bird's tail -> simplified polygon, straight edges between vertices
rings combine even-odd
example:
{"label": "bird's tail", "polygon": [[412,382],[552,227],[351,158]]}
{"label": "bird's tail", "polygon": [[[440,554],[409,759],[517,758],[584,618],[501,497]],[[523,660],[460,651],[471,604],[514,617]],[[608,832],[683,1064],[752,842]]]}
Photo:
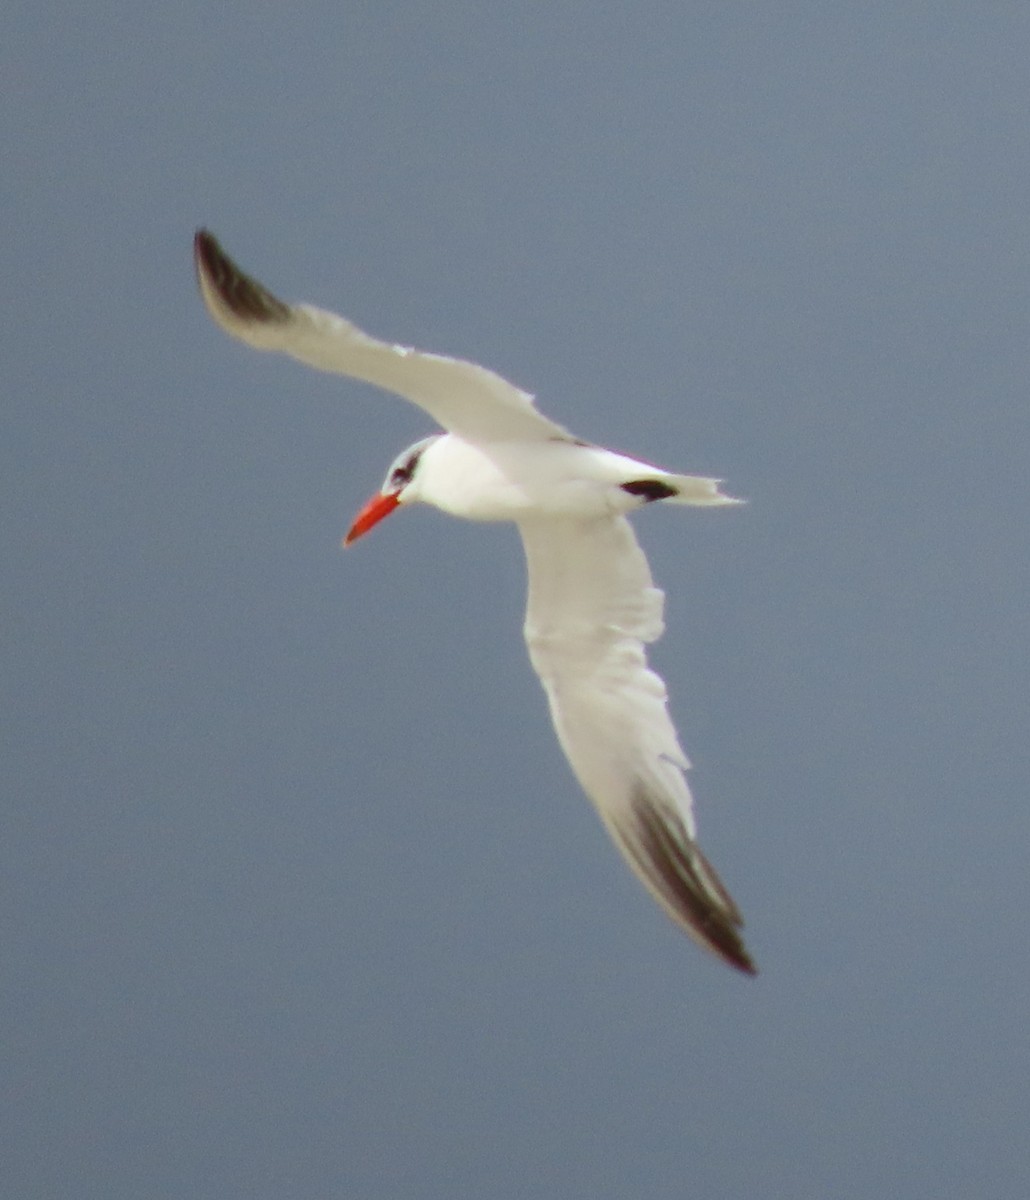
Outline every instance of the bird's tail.
{"label": "bird's tail", "polygon": [[720,485],[723,481],[719,479],[689,475],[669,475],[662,478],[676,489],[676,494],[666,497],[666,503],[704,506],[737,505],[746,501],[725,494],[720,491]]}

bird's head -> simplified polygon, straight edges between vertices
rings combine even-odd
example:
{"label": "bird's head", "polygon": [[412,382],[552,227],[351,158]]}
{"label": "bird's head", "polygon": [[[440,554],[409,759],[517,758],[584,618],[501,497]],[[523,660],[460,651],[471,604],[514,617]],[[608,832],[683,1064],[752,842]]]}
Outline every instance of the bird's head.
{"label": "bird's head", "polygon": [[439,438],[438,434],[419,441],[400,453],[391,464],[381,487],[360,510],[342,544],[346,547],[363,535],[402,504],[420,500],[421,485],[419,468],[425,449]]}

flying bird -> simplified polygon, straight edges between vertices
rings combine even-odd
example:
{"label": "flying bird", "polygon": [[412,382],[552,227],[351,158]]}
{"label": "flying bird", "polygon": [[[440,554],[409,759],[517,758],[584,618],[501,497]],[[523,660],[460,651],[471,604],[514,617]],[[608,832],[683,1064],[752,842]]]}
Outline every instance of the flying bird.
{"label": "flying bird", "polygon": [[464,519],[514,521],[521,535],[528,568],[528,599],[524,630],[530,659],[546,693],[558,739],[574,772],[627,862],[668,915],[701,945],[744,973],[757,973],[740,935],[741,913],[697,843],[692,799],[685,777],[689,764],[668,713],[665,682],[648,665],[644,646],[663,633],[663,593],[657,587],[626,515],[648,504],[727,505],[740,502],[718,490],[721,480],[673,473],[580,440],[538,411],[531,396],[483,366],[376,340],[339,315],[305,304],[286,304],[236,265],[208,230],[195,235],[195,259],[200,290],[210,315],[227,333],[257,349],[283,352],[310,366],[376,385],[419,405],[443,430],[412,445],[395,458],[381,487],[358,514],[344,542],[350,544],[399,507],[422,501]]}

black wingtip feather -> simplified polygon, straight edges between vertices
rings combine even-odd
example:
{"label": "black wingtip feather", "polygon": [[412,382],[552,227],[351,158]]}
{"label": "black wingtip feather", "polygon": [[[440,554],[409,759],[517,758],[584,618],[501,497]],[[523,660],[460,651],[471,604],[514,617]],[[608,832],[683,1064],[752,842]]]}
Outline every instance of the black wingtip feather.
{"label": "black wingtip feather", "polygon": [[639,840],[633,856],[643,865],[644,858],[649,868],[646,874],[657,888],[665,906],[697,940],[739,971],[754,976],[758,973],[738,931],[743,922],[738,909],[716,873],[696,845],[685,836],[678,839],[660,812],[644,797],[638,797],[633,806]]}
{"label": "black wingtip feather", "polygon": [[204,227],[196,231],[194,242],[194,255],[198,279],[202,288],[209,287],[230,312],[242,320],[270,323],[284,322],[290,319],[291,309],[254,279],[246,274],[224,250],[213,234]]}

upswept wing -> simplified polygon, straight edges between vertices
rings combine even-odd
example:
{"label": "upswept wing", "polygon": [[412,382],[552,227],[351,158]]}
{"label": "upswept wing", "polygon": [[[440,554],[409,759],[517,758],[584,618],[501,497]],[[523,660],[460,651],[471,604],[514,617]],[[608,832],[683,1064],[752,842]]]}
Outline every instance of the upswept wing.
{"label": "upswept wing", "polygon": [[226,332],[255,348],[283,352],[314,368],[363,380],[401,396],[425,410],[443,429],[474,442],[570,438],[567,431],[535,410],[532,397],[487,368],[471,363],[376,340],[336,314],[306,304],[286,304],[238,267],[210,232],[201,229],[195,236],[195,259],[199,286],[210,315]]}
{"label": "upswept wing", "polygon": [[743,923],[737,907],[697,845],[690,793],[684,774],[689,765],[667,711],[665,682],[648,666],[644,647],[663,633],[663,593],[654,586],[649,565],[625,517],[591,519],[535,519],[519,523],[528,565],[529,591],[525,631],[531,661],[545,689],[559,741],[579,781],[597,807],[609,833],[643,882],[669,915],[700,943],[745,973],[756,972],[738,932]]}

